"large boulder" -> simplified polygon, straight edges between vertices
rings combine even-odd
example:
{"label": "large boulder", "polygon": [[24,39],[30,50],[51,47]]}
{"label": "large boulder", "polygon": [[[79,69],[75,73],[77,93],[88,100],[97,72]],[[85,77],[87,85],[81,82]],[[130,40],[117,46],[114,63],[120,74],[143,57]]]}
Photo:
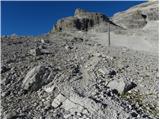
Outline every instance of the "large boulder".
{"label": "large boulder", "polygon": [[113,90],[117,90],[118,93],[121,94],[125,93],[137,86],[134,82],[131,82],[127,81],[129,82],[124,81],[124,79],[120,78],[122,79],[116,79],[112,81],[109,82],[107,86],[111,89]]}
{"label": "large boulder", "polygon": [[43,85],[45,85],[51,81],[51,79],[50,79],[52,74],[52,70],[51,67],[43,65],[39,65],[37,66],[36,66],[29,71],[26,76],[22,82],[22,88],[25,90],[35,91],[41,88],[42,88]]}

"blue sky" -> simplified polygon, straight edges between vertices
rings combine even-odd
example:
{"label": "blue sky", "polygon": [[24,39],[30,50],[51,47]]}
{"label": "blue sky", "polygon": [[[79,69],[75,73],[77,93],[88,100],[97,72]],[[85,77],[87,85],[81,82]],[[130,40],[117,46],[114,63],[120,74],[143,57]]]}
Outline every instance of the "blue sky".
{"label": "blue sky", "polygon": [[7,1],[3,2],[1,2],[1,34],[4,35],[9,35],[14,33],[18,35],[40,35],[44,33],[46,33],[51,30],[53,26],[56,22],[58,19],[69,16],[73,16],[75,8],[82,8],[90,11],[99,12],[106,14],[107,16],[111,16],[117,12],[125,10],[132,6],[142,3],[143,1],[92,1]]}

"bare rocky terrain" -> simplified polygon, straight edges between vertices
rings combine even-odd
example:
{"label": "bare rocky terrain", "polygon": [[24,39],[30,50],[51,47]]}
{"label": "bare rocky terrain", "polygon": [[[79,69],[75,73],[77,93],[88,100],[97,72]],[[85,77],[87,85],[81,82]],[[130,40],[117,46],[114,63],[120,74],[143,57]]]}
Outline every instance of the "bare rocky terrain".
{"label": "bare rocky terrain", "polygon": [[[146,15],[146,24],[136,23],[137,19],[145,19],[141,17],[136,18],[135,24],[139,28],[128,28],[123,26],[120,19],[119,16],[123,19],[123,15],[120,13],[112,17],[113,21],[101,13],[91,13],[81,9],[76,9],[74,17],[60,19],[52,30],[46,35],[34,37],[28,36],[2,36],[1,41],[1,118],[20,118],[27,119],[39,118],[47,119],[71,118],[117,119],[127,118],[130,119],[136,118],[147,119],[159,119],[159,85],[158,50],[158,30],[157,26],[159,18],[147,19],[149,12]],[[154,8],[158,2],[147,2],[130,9],[134,11],[135,9],[142,10],[141,7]],[[107,37],[108,21],[111,25],[111,46],[107,45]],[[139,49],[138,44],[131,44],[136,37],[132,38],[137,35],[137,38],[140,42],[141,47],[146,49]],[[155,32],[144,43],[144,38],[151,32],[147,31]],[[153,16],[157,16],[158,12],[153,12]],[[148,41],[154,43],[150,47]],[[147,26],[151,26],[152,29],[148,30]],[[118,44],[117,41],[123,41]],[[130,18],[126,23],[130,22]]]}

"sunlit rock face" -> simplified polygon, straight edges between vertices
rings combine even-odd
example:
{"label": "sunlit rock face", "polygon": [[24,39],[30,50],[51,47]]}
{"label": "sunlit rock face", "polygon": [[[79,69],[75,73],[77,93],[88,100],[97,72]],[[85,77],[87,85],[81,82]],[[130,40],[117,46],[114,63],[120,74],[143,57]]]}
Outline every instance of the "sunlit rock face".
{"label": "sunlit rock face", "polygon": [[112,17],[113,21],[117,24],[125,28],[133,29],[134,28],[143,28],[147,23],[151,21],[155,21],[159,19],[158,8],[158,1],[149,1],[151,2],[146,2],[142,4],[135,6],[125,11],[117,13]]}
{"label": "sunlit rock face", "polygon": [[109,18],[103,14],[99,13],[89,12],[85,10],[81,9],[80,10],[79,8],[75,10],[75,12],[74,16],[63,18],[57,21],[56,25],[54,26],[53,31],[59,31],[70,30],[74,30],[89,31],[87,30],[93,27],[93,26],[104,22],[108,22],[109,20]]}

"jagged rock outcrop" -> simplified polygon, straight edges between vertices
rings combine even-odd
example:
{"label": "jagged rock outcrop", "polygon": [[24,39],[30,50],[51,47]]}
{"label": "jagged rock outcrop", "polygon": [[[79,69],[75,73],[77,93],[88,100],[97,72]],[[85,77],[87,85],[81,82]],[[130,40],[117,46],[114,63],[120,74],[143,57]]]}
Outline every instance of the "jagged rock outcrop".
{"label": "jagged rock outcrop", "polygon": [[112,17],[113,21],[117,24],[125,28],[130,28],[128,29],[135,28],[140,28],[144,27],[147,23],[149,21],[154,21],[159,19],[158,8],[158,1],[149,1],[151,2],[146,2],[142,4],[135,6],[125,11],[117,13]]}
{"label": "jagged rock outcrop", "polygon": [[37,66],[30,70],[27,74],[24,80],[23,79],[22,87],[23,89],[33,91],[37,90],[43,86],[43,85],[47,84],[50,80],[51,74],[52,76],[52,71],[50,67],[47,67],[43,65],[38,65],[40,66]]}
{"label": "jagged rock outcrop", "polygon": [[53,31],[57,31],[72,30],[76,30],[87,31],[94,26],[101,23],[111,22],[108,17],[103,14],[99,13],[89,12],[85,10],[81,9],[76,9],[75,12],[74,16],[68,17],[58,20],[56,24],[53,29]]}

